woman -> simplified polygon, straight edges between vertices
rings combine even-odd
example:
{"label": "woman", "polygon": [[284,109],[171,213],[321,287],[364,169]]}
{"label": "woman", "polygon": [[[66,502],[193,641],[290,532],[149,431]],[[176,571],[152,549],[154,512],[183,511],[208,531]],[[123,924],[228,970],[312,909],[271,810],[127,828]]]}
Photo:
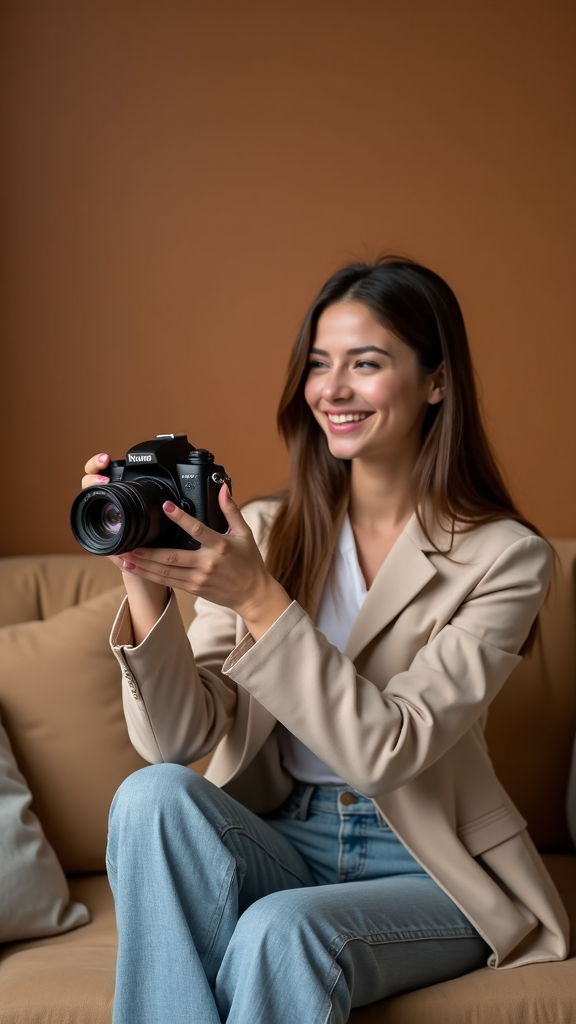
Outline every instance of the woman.
{"label": "woman", "polygon": [[[345,267],[330,279],[312,304],[296,342],[278,419],[292,459],[292,480],[286,496],[252,503],[241,514],[224,487],[220,499],[230,530],[221,537],[167,502],[164,512],[202,543],[198,551],[135,550],[120,560],[128,596],[111,636],[123,672],[126,715],[132,742],[154,766],[129,777],[116,796],[110,816],[109,869],[117,907],[120,942],[114,1020],[117,1024],[341,1024],[351,1007],[479,969],[563,958],[567,951],[567,916],[518,814],[494,775],[481,730],[489,704],[530,643],[553,567],[549,546],[518,513],[495,466],[481,424],[464,324],[455,296],[441,278],[417,264],[396,258]],[[169,587],[199,595],[189,644]],[[109,457],[103,454],[87,463],[84,487],[101,480]],[[181,767],[216,748],[205,780]]]}

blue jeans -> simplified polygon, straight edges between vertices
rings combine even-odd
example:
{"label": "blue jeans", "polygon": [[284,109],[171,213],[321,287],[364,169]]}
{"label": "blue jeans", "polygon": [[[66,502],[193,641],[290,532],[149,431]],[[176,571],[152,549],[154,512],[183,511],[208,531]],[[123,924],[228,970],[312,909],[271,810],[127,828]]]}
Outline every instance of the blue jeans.
{"label": "blue jeans", "polygon": [[108,854],[109,874],[116,904],[119,942],[113,1024],[344,1024],[352,1007],[461,975],[484,965],[491,951],[462,913],[410,855],[381,818],[372,801],[344,787],[296,785],[293,794],[278,811],[261,819],[202,777],[181,766],[166,764],[146,768],[127,778],[116,795],[111,810]]}

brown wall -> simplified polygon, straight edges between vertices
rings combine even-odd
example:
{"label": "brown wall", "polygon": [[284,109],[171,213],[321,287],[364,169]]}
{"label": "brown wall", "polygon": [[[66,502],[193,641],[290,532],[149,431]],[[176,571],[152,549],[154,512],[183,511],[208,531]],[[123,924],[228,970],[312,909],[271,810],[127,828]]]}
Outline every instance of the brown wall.
{"label": "brown wall", "polygon": [[429,0],[345,2],[341,0],[201,4],[195,0],[4,1],[1,62],[3,108],[1,294],[3,456],[1,554],[76,550],[66,520],[88,454],[105,449],[120,457],[127,446],[158,432],[187,430],[194,444],[212,448],[233,476],[239,500],[282,484],[287,464],[275,435],[274,415],[288,350],[302,311],[326,275],[351,256],[391,249],[414,256],[447,277],[461,299],[470,332],[490,432],[517,499],[548,535],[576,534],[576,489],[573,468],[575,414],[574,259],[576,161],[573,130],[575,21],[572,0]]}

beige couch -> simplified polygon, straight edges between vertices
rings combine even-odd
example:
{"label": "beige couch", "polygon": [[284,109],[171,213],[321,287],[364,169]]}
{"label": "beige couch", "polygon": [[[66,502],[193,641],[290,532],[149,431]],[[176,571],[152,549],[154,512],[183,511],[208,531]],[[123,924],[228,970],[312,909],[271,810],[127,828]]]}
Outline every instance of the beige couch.
{"label": "beige couch", "polygon": [[[10,944],[0,948],[0,1024],[109,1024],[114,983],[115,929],[113,904],[104,869],[107,810],[113,794],[124,777],[144,764],[129,743],[121,710],[119,673],[106,641],[121,595],[119,573],[105,560],[82,555],[0,559],[0,715],[34,798],[33,806],[68,876],[73,897],[89,906],[91,923],[60,936]],[[573,919],[576,923],[576,860],[565,821],[564,804],[571,743],[576,726],[576,660],[574,578],[576,541],[557,541],[559,564],[556,587],[543,614],[542,640],[532,658],[517,669],[494,704],[488,726],[488,741],[499,775],[526,818]],[[576,1023],[576,961],[574,948],[568,961],[497,972],[486,968],[462,978],[352,1012],[355,1024],[556,1024]],[[181,611],[187,623],[193,614],[191,599],[181,596]]]}

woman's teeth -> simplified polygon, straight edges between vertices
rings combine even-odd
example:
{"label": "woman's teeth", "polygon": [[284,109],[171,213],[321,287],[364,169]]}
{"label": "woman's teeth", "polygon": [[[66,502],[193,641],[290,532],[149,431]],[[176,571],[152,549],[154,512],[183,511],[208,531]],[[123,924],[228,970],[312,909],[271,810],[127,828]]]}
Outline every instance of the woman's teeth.
{"label": "woman's teeth", "polygon": [[335,424],[341,424],[349,422],[358,422],[367,418],[370,413],[350,413],[348,414],[328,414],[328,419]]}

